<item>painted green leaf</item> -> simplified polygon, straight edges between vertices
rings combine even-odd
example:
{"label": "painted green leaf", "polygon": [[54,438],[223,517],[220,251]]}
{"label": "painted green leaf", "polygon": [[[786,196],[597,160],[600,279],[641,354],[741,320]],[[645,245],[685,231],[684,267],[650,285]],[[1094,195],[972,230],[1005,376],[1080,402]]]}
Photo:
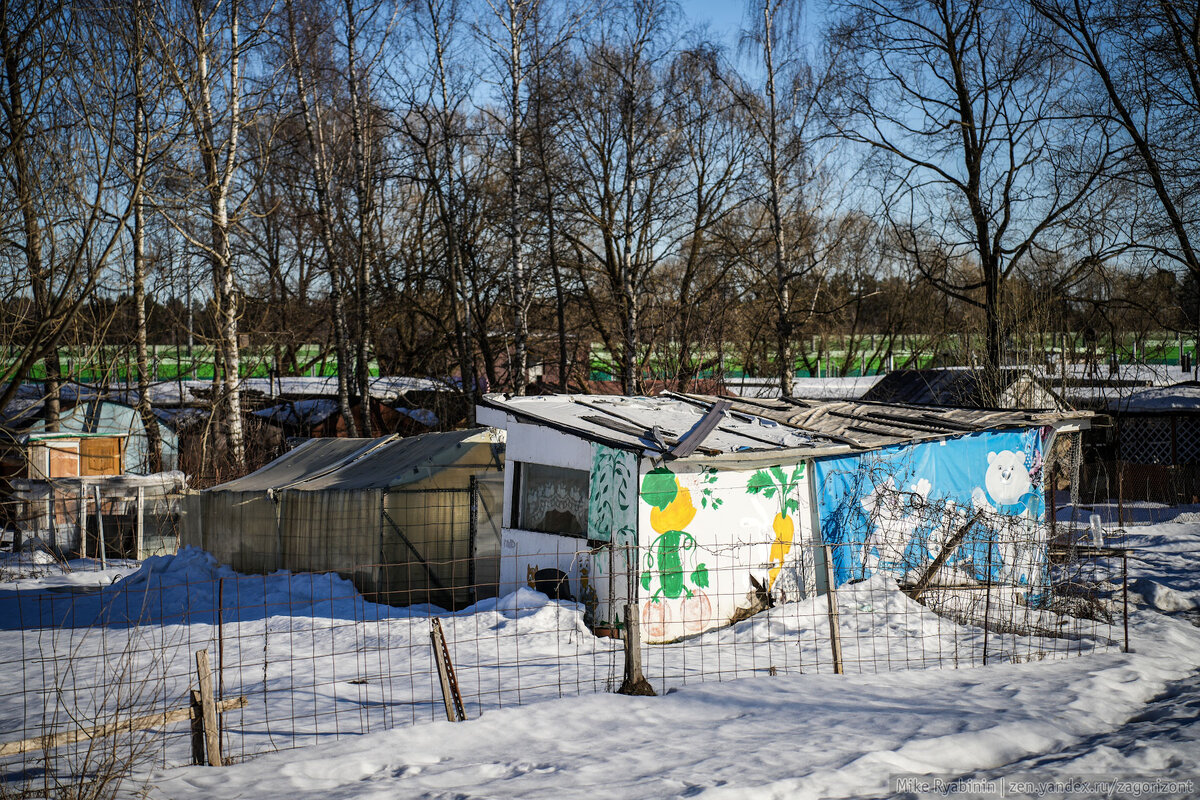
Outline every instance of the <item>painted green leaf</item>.
{"label": "painted green leaf", "polygon": [[692,583],[697,587],[706,588],[709,586],[709,573],[705,564],[701,562],[692,573],[691,578]]}
{"label": "painted green leaf", "polygon": [[773,466],[769,469],[781,486],[787,483],[786,477],[781,467],[777,466]]}
{"label": "painted green leaf", "polygon": [[649,589],[652,577],[650,571],[646,571],[641,574],[641,585],[644,590],[648,591]]}
{"label": "painted green leaf", "polygon": [[675,499],[678,493],[678,488],[674,474],[667,467],[659,467],[649,472],[644,478],[641,489],[642,498],[651,505],[663,510]]}
{"label": "painted green leaf", "polygon": [[[774,483],[769,475],[764,471],[760,470],[751,477],[747,484],[747,491],[751,493],[765,493],[769,489],[773,494],[774,487]],[[770,493],[764,496],[771,497]]]}

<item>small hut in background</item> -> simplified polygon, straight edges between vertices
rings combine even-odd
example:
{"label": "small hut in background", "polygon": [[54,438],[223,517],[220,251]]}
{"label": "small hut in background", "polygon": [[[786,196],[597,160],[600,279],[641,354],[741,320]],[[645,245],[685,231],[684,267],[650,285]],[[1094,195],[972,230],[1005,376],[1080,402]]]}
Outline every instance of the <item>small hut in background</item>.
{"label": "small hut in background", "polygon": [[494,429],[477,429],[408,437],[312,439],[251,474],[187,497],[182,543],[201,547],[241,573],[263,573],[281,569],[310,572],[335,572],[354,581],[359,591],[379,601],[400,605],[428,603],[455,609],[495,594],[499,571],[500,521],[503,487],[504,435]]}
{"label": "small hut in background", "polygon": [[3,496],[3,526],[15,549],[40,546],[62,557],[134,558],[175,552],[179,499],[186,488],[183,474],[175,471],[146,475],[126,474],[129,435],[122,433],[41,433],[21,434],[5,444],[0,455]]}
{"label": "small hut in background", "polygon": [[895,404],[983,409],[988,408],[1035,410],[1066,410],[1066,404],[1028,369],[1013,368],[1000,370],[990,375],[984,371],[965,367],[949,367],[936,369],[897,370],[887,373],[862,395],[862,401]]}
{"label": "small hut in background", "polygon": [[1200,382],[1186,381],[1175,385],[1128,390],[1126,394],[1109,402],[1107,410],[1113,420],[1113,427],[1105,432],[1107,436],[1094,442],[1094,457],[1087,470],[1098,491],[1126,499],[1171,503],[1194,503],[1200,498]]}
{"label": "small hut in background", "polygon": [[[105,437],[122,437],[121,464],[119,470],[113,464],[84,472],[64,473],[78,475],[123,474],[147,474],[151,472],[149,436],[140,414],[134,406],[107,398],[93,397],[89,399],[66,399],[58,420],[58,432],[64,434],[79,434],[82,440],[90,440],[83,446],[94,451],[89,457],[96,457],[95,450],[108,445],[101,444]],[[20,413],[3,422],[2,427],[14,437],[24,434],[38,436],[47,435],[41,402],[24,407]],[[178,470],[178,439],[175,431],[156,416],[155,420],[157,435],[161,443],[162,471]]]}

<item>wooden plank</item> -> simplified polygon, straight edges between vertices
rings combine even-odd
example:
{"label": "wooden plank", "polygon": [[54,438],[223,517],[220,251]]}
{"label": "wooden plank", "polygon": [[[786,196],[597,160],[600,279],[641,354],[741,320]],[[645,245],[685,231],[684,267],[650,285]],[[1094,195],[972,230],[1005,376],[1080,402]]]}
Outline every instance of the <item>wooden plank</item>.
{"label": "wooden plank", "polygon": [[[962,542],[970,529],[982,515],[984,509],[977,509],[967,522],[963,525],[951,536],[922,576],[917,581],[910,594],[913,600],[919,601],[922,595],[927,589],[941,568]],[[990,556],[990,543],[989,545],[989,558]]]}
{"label": "wooden plank", "polygon": [[[90,727],[16,741],[8,742],[0,746],[0,757],[47,750],[82,741],[112,736],[122,733],[159,728],[191,718],[194,713],[191,706]],[[243,708],[249,703],[247,697],[241,696],[227,700],[220,704],[222,712]]]}
{"label": "wooden plank", "polygon": [[94,487],[98,536],[98,553],[102,569],[107,569],[106,546],[104,532],[100,485]]}
{"label": "wooden plank", "polygon": [[47,465],[47,477],[52,478],[76,477],[80,475],[80,467],[81,463],[78,440],[70,443],[60,441],[45,445],[48,454]]}
{"label": "wooden plank", "polygon": [[833,565],[833,554],[831,545],[825,544],[824,549],[825,571],[827,586],[827,610],[831,641],[831,652],[835,674],[844,674],[840,637],[839,616],[836,599],[835,576]]}
{"label": "wooden plank", "polygon": [[212,674],[207,649],[201,649],[195,653],[201,700],[207,758],[209,766],[223,766],[223,761],[220,750],[220,731],[218,725],[216,704],[213,688]]}
{"label": "wooden plank", "polygon": [[138,486],[136,492],[136,528],[135,559],[140,560],[143,558],[144,541],[144,487]]}
{"label": "wooden plank", "polygon": [[103,476],[124,474],[124,468],[121,445],[124,437],[85,437],[79,441],[79,459],[80,463],[79,474],[83,476]]}
{"label": "wooden plank", "polygon": [[431,622],[430,635],[443,696],[444,706],[448,721],[464,721],[466,717],[453,668],[450,662],[448,649],[439,619],[435,618]]}

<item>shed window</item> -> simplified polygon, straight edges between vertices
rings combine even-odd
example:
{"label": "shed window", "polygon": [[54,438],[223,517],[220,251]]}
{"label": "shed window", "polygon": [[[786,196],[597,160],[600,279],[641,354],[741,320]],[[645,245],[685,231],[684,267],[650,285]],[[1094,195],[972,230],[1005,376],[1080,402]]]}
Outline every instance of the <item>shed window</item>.
{"label": "shed window", "polygon": [[561,468],[526,462],[518,464],[517,487],[518,527],[526,530],[584,537],[588,526],[589,475],[587,471]]}

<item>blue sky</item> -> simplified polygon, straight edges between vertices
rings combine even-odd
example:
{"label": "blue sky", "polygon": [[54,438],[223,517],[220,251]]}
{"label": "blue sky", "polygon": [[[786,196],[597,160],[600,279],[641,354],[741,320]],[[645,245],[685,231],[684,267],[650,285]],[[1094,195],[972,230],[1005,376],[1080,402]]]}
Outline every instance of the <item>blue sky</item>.
{"label": "blue sky", "polygon": [[695,22],[709,21],[714,35],[719,35],[727,46],[732,47],[736,44],[736,33],[742,23],[744,4],[738,0],[680,0],[680,7],[686,17]]}

